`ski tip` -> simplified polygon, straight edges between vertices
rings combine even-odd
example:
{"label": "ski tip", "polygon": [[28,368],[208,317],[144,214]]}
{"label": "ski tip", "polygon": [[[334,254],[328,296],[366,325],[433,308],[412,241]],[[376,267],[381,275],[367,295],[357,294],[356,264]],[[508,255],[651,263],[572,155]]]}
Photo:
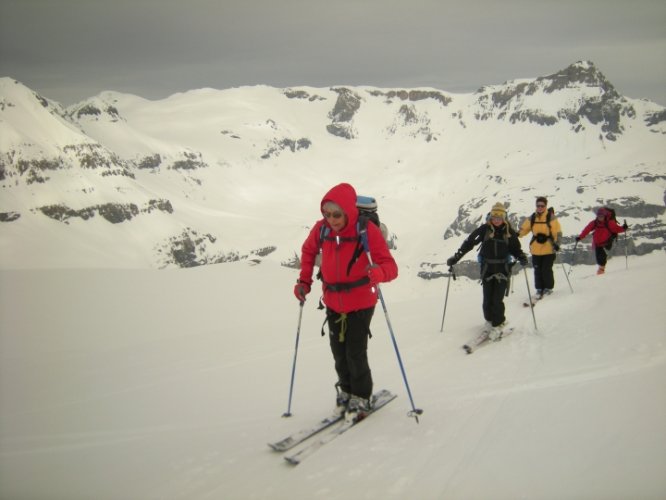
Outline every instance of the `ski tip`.
{"label": "ski tip", "polygon": [[295,466],[299,464],[300,462],[299,460],[293,457],[284,457],[286,462],[291,465]]}

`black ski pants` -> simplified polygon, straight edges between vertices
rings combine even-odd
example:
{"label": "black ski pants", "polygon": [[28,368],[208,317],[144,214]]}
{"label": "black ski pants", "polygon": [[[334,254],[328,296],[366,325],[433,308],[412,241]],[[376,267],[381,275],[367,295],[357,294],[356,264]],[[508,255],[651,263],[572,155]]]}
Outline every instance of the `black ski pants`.
{"label": "black ski pants", "polygon": [[327,308],[327,320],[329,328],[329,341],[334,360],[340,388],[347,393],[367,399],[372,396],[373,383],[367,355],[368,340],[370,336],[370,325],[375,307],[343,314],[339,313]]}
{"label": "black ski pants", "polygon": [[492,326],[498,326],[505,322],[505,306],[503,301],[508,285],[508,280],[500,278],[496,275],[492,277],[483,279],[483,303],[482,307],[485,320],[491,322]]}
{"label": "black ski pants", "polygon": [[605,247],[601,246],[597,246],[596,248],[595,246],[595,255],[596,261],[599,266],[605,267],[606,264],[608,259],[608,253]]}
{"label": "black ski pants", "polygon": [[532,262],[534,270],[534,281],[536,291],[547,289],[553,289],[555,284],[554,279],[553,267],[555,262],[556,254],[550,254],[546,255],[532,255]]}

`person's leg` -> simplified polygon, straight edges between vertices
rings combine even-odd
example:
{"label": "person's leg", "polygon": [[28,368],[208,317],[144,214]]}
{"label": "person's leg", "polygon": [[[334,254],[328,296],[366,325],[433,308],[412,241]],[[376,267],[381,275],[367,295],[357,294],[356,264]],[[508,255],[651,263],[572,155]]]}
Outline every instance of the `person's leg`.
{"label": "person's leg", "polygon": [[492,289],[490,293],[491,301],[491,318],[492,326],[495,327],[502,325],[505,321],[505,311],[504,298],[508,282],[507,280],[499,280],[494,278],[490,280]]}
{"label": "person's leg", "polygon": [[550,254],[542,256],[541,263],[541,276],[543,287],[543,291],[548,290],[553,291],[555,282],[553,268],[556,256],[556,254]]}
{"label": "person's leg", "polygon": [[346,355],[346,346],[342,332],[346,337],[347,323],[347,317],[327,308],[327,318],[329,329],[329,342],[334,361],[335,370],[337,374],[339,388],[346,393],[351,394],[351,378]]}
{"label": "person's leg", "polygon": [[543,256],[537,255],[532,255],[532,261],[534,272],[534,283],[537,295],[541,295],[545,287],[543,277],[544,277],[543,266],[544,261]]}
{"label": "person's leg", "polygon": [[345,348],[346,364],[348,369],[350,386],[350,392],[353,396],[357,396],[367,400],[371,397],[373,388],[373,382],[367,354],[368,340],[370,336],[370,324],[374,311],[375,307],[349,313],[347,317],[347,330],[345,336],[346,350]]}

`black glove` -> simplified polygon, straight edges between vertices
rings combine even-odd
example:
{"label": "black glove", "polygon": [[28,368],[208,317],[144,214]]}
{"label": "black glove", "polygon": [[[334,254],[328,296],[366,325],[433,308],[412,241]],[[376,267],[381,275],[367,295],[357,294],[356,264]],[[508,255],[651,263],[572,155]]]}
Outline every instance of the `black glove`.
{"label": "black glove", "polygon": [[464,254],[459,250],[456,253],[446,261],[447,265],[450,267],[454,265],[462,258]]}
{"label": "black glove", "polygon": [[627,220],[625,220],[622,226],[622,228],[626,231],[629,227],[626,221]]}
{"label": "black glove", "polygon": [[560,246],[555,242],[553,242],[553,247],[556,253],[557,252],[560,250]]}
{"label": "black glove", "polygon": [[526,267],[528,264],[528,260],[527,256],[523,253],[523,254],[519,256],[518,260],[521,265],[521,266]]}
{"label": "black glove", "polygon": [[575,239],[576,242],[579,242],[581,240],[580,236],[576,236]]}

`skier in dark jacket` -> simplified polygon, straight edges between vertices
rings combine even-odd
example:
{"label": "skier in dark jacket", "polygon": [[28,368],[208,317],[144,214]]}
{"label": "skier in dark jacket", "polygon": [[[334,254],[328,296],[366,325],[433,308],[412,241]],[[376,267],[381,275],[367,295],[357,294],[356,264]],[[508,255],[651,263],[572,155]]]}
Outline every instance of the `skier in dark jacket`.
{"label": "skier in dark jacket", "polygon": [[520,242],[516,233],[507,221],[506,210],[502,203],[497,203],[492,207],[488,221],[472,232],[462,244],[457,252],[447,260],[447,265],[454,266],[463,256],[477,245],[481,244],[479,255],[481,263],[481,278],[483,289],[483,301],[482,308],[486,324],[480,335],[463,348],[469,353],[482,342],[489,338],[495,340],[499,338],[506,323],[504,297],[506,293],[510,271],[509,256],[513,256],[521,265],[526,266],[528,261],[526,254],[522,251]]}
{"label": "skier in dark jacket", "polygon": [[628,228],[626,221],[621,227],[613,217],[613,213],[608,209],[603,207],[596,210],[596,219],[587,224],[579,236],[575,238],[576,242],[583,240],[590,232],[593,232],[593,247],[595,250],[595,256],[598,266],[597,275],[604,274],[608,256],[608,252],[612,248],[613,236],[625,232]]}

